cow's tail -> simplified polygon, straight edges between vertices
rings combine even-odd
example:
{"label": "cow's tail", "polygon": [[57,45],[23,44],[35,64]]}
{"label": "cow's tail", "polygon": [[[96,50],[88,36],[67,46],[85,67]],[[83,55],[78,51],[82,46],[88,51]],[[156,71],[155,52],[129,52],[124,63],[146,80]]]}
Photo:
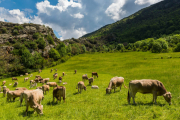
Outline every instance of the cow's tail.
{"label": "cow's tail", "polygon": [[127,88],[123,82],[125,88],[127,89]]}
{"label": "cow's tail", "polygon": [[23,93],[21,93],[20,98],[20,107],[22,105],[23,97]]}

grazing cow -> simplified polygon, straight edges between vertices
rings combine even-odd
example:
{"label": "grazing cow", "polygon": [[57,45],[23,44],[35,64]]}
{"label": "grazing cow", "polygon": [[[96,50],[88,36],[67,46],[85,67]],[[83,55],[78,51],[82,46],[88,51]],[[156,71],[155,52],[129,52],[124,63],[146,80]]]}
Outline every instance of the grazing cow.
{"label": "grazing cow", "polygon": [[62,77],[60,75],[59,80],[63,81],[62,80]]}
{"label": "grazing cow", "polygon": [[95,78],[91,77],[89,79],[88,77],[89,83],[90,86],[92,82],[93,84],[94,79]]}
{"label": "grazing cow", "polygon": [[36,82],[34,80],[30,80],[30,85],[34,83]]}
{"label": "grazing cow", "polygon": [[64,77],[65,73],[65,72],[63,72],[62,74]]}
{"label": "grazing cow", "polygon": [[22,102],[23,98],[25,98],[26,104],[26,111],[25,116],[27,115],[28,109],[29,106],[34,109],[34,113],[35,111],[39,114],[42,115],[43,113],[43,105],[41,105],[41,102],[44,98],[43,91],[39,89],[35,89],[37,90],[30,90],[32,91],[27,90],[22,93],[20,99],[20,105]]}
{"label": "grazing cow", "polygon": [[[108,88],[106,88],[106,94],[111,92],[111,89],[115,88],[114,89],[114,93],[116,88],[116,87],[120,87],[120,91],[121,91],[121,87],[123,83],[124,85],[124,78],[122,77],[113,77],[110,81]],[[125,85],[123,86],[126,88],[127,88]]]}
{"label": "grazing cow", "polygon": [[19,82],[15,82],[13,86],[13,87],[17,87],[18,83]]}
{"label": "grazing cow", "polygon": [[53,87],[54,90],[54,87],[57,87],[57,83],[55,82],[47,82],[46,85],[50,85],[48,86]]}
{"label": "grazing cow", "polygon": [[9,90],[10,89],[5,86],[3,86],[3,96],[6,97],[6,95]]}
{"label": "grazing cow", "polygon": [[49,92],[50,87],[48,86],[50,85],[44,85],[42,86],[43,94],[45,93],[45,95],[47,90]]}
{"label": "grazing cow", "polygon": [[82,81],[78,82],[78,83],[76,87],[77,90],[78,88],[78,92],[79,94],[79,90],[80,88],[80,92],[81,94],[81,90],[84,89],[86,92],[86,86],[85,86],[83,81]]}
{"label": "grazing cow", "polygon": [[57,72],[57,69],[54,70]]}
{"label": "grazing cow", "polygon": [[24,82],[26,82],[29,78],[30,77],[26,77],[25,79],[24,77]]}
{"label": "grazing cow", "polygon": [[88,78],[87,74],[84,74],[82,77],[83,82],[84,81],[89,79]]}
{"label": "grazing cow", "polygon": [[10,102],[12,97],[14,102],[15,100],[15,98],[20,97],[20,96],[23,91],[24,90],[17,90],[13,91],[8,91],[7,94],[7,100],[8,102],[10,99]]}
{"label": "grazing cow", "polygon": [[34,75],[32,74],[29,76],[32,77]]}
{"label": "grazing cow", "polygon": [[98,89],[100,88],[96,85],[91,86],[92,89]]}
{"label": "grazing cow", "polygon": [[38,76],[38,80],[41,84],[42,82],[40,81],[43,81],[43,78],[39,77]]}
{"label": "grazing cow", "polygon": [[38,83],[39,81],[38,77],[37,79],[36,77],[34,80],[35,83]]}
{"label": "grazing cow", "polygon": [[62,96],[65,103],[66,93],[66,88],[63,86],[59,86],[55,88],[54,87],[53,94],[53,103],[54,101],[54,96],[57,100],[58,103],[58,99],[61,103],[61,98]]}
{"label": "grazing cow", "polygon": [[55,74],[54,77],[54,79],[56,79],[58,75],[59,74]]}
{"label": "grazing cow", "polygon": [[164,86],[163,83],[157,80],[145,79],[141,79],[143,80],[133,80],[129,82],[129,87],[128,96],[127,98],[129,105],[130,103],[131,96],[133,99],[133,103],[136,104],[135,101],[135,99],[134,99],[137,92],[139,92],[145,94],[149,93],[153,94],[153,103],[154,101],[156,105],[157,104],[156,102],[157,96],[163,96],[165,100],[169,103],[170,106],[171,104],[171,99],[172,97],[170,92],[167,92],[167,91]]}
{"label": "grazing cow", "polygon": [[35,78],[40,78],[38,77],[42,78],[41,77],[40,75],[36,75]]}
{"label": "grazing cow", "polygon": [[7,81],[3,81],[2,84],[2,86],[4,86],[6,82]]}
{"label": "grazing cow", "polygon": [[17,81],[19,80],[15,77],[12,77],[12,81],[14,80],[18,80]]}
{"label": "grazing cow", "polygon": [[28,73],[25,73],[26,76],[28,76]]}
{"label": "grazing cow", "polygon": [[50,78],[46,78],[42,80],[41,83],[44,83],[42,84],[49,82]]}
{"label": "grazing cow", "polygon": [[95,76],[98,78],[98,73],[96,72],[92,72],[92,77]]}
{"label": "grazing cow", "polygon": [[39,69],[39,73],[43,72],[41,71],[43,70]]}
{"label": "grazing cow", "polygon": [[19,75],[22,77],[24,75]]}
{"label": "grazing cow", "polygon": [[74,74],[78,73],[77,72],[77,70],[74,70],[75,73]]}
{"label": "grazing cow", "polygon": [[50,72],[52,73],[53,69],[52,68]]}
{"label": "grazing cow", "polygon": [[37,83],[33,83],[35,84],[31,84],[29,88],[33,88],[33,87],[37,86]]}
{"label": "grazing cow", "polygon": [[16,90],[27,90],[27,88],[23,87],[19,87],[19,88],[14,89]]}
{"label": "grazing cow", "polygon": [[36,87],[36,89],[41,89],[42,91],[42,86],[38,86],[40,87]]}

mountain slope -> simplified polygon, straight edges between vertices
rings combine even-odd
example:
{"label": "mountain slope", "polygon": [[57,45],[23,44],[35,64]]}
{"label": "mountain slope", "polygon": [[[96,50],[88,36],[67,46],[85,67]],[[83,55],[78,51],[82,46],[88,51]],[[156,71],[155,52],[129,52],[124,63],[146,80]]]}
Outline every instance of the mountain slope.
{"label": "mountain slope", "polygon": [[116,42],[121,43],[126,42],[130,42],[132,43],[137,41],[140,40],[151,37],[159,37],[164,34],[171,34],[174,32],[179,32],[180,28],[180,1],[178,0],[165,0],[163,1],[158,3],[150,6],[141,10],[130,16],[114,23],[103,27],[98,30],[88,34],[87,34],[81,37],[83,38],[98,39],[104,39],[108,42]]}

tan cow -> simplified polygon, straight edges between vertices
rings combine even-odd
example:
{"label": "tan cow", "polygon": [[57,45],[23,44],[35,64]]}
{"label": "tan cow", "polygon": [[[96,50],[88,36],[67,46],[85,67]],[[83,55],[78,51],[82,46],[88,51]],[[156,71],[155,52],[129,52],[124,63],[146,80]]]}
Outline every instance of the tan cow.
{"label": "tan cow", "polygon": [[18,83],[19,82],[15,82],[13,86],[13,87],[17,87]]}
{"label": "tan cow", "polygon": [[7,81],[3,81],[2,84],[2,86],[4,86],[6,82]]}
{"label": "tan cow", "polygon": [[45,95],[47,90],[49,94],[49,89],[50,89],[49,85],[44,85],[42,86],[43,94],[45,93]]}
{"label": "tan cow", "polygon": [[172,97],[170,92],[167,92],[167,91],[164,86],[163,83],[157,80],[145,79],[141,79],[143,80],[133,80],[129,82],[129,87],[128,96],[127,98],[129,105],[130,103],[131,96],[133,99],[133,103],[136,104],[135,101],[135,99],[134,99],[137,92],[139,92],[145,94],[149,93],[153,94],[153,103],[154,101],[156,105],[157,104],[156,102],[157,96],[163,96],[165,100],[169,103],[170,106],[171,102],[171,99]]}
{"label": "tan cow", "polygon": [[14,80],[18,80],[17,81],[19,80],[15,77],[12,77],[12,81]]}
{"label": "tan cow", "polygon": [[[78,83],[76,87],[77,90],[78,88],[78,93],[82,93],[81,92],[81,91],[83,88],[86,92],[86,86],[85,86],[83,81],[82,81],[78,82]],[[80,92],[79,91],[80,88]]]}
{"label": "tan cow", "polygon": [[38,86],[40,87],[36,87],[36,89],[41,89],[42,91],[42,86]]}
{"label": "tan cow", "polygon": [[42,78],[41,77],[40,75],[36,75],[35,78],[40,78],[38,77]]}
{"label": "tan cow", "polygon": [[34,80],[35,83],[38,83],[39,81],[38,77],[37,79],[36,77]]}
{"label": "tan cow", "polygon": [[84,81],[89,79],[88,78],[87,74],[84,74],[82,77],[83,82]]}
{"label": "tan cow", "polygon": [[12,97],[13,101],[15,101],[15,98],[20,97],[20,96],[23,91],[24,90],[17,90],[13,91],[8,91],[7,94],[7,100],[8,102],[10,99],[10,102]]}
{"label": "tan cow", "polygon": [[27,90],[27,88],[23,87],[19,87],[19,88],[14,89],[16,90]]}
{"label": "tan cow", "polygon": [[26,82],[29,78],[30,77],[26,77],[25,79],[24,77],[24,82]]}
{"label": "tan cow", "polygon": [[46,85],[50,85],[48,86],[53,87],[54,90],[54,87],[57,87],[57,83],[55,82],[47,82]]}
{"label": "tan cow", "polygon": [[[114,93],[116,88],[116,87],[120,87],[120,91],[121,91],[121,87],[123,83],[124,85],[124,78],[122,77],[113,77],[110,81],[108,88],[106,88],[106,94],[111,92],[111,91],[114,87]],[[123,86],[126,88],[127,88],[125,85]]]}
{"label": "tan cow", "polygon": [[66,93],[66,88],[63,86],[59,86],[55,88],[54,87],[53,94],[53,103],[54,101],[54,96],[57,100],[58,103],[58,99],[61,103],[61,98],[62,96],[65,103]]}
{"label": "tan cow", "polygon": [[6,97],[6,95],[9,90],[10,89],[5,86],[3,86],[3,96]]}
{"label": "tan cow", "polygon": [[43,105],[41,105],[41,102],[44,98],[43,91],[39,89],[35,89],[37,90],[30,90],[32,91],[27,90],[22,93],[20,99],[20,103],[22,103],[23,98],[25,98],[26,104],[26,111],[25,115],[27,115],[28,109],[29,106],[34,109],[34,113],[35,111],[39,114],[42,115],[43,113]]}
{"label": "tan cow", "polygon": [[26,76],[28,76],[28,73],[25,73]]}
{"label": "tan cow", "polygon": [[96,72],[92,72],[92,77],[95,76],[98,78],[98,73]]}
{"label": "tan cow", "polygon": [[55,74],[54,77],[54,79],[56,79],[58,75],[59,74]]}
{"label": "tan cow", "polygon": [[93,84],[94,79],[95,78],[91,77],[89,79],[88,77],[89,83],[90,86],[92,82]]}
{"label": "tan cow", "polygon": [[46,78],[42,80],[39,82],[43,84],[49,82],[50,78]]}

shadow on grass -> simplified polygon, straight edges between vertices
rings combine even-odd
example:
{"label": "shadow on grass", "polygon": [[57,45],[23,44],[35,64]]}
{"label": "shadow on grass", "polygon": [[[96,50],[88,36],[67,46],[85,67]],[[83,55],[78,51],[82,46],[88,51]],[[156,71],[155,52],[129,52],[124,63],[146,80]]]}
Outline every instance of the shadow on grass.
{"label": "shadow on grass", "polygon": [[76,92],[74,93],[72,94],[75,95],[76,95],[80,93]]}
{"label": "shadow on grass", "polygon": [[[54,101],[56,102],[50,101],[46,104],[49,105],[50,105],[54,106],[58,104],[58,102]],[[60,103],[60,102],[59,101],[59,103]]]}
{"label": "shadow on grass", "polygon": [[152,102],[148,103],[139,102],[135,104],[131,103],[131,104],[126,103],[128,104],[123,104],[123,106],[131,105],[132,106],[138,106],[142,105],[145,106],[143,105],[148,106],[153,106],[153,105],[157,106],[161,106],[161,107],[166,105],[164,104],[156,103],[158,104],[156,104]]}
{"label": "shadow on grass", "polygon": [[[24,110],[23,112],[19,113],[19,115],[25,117],[29,117],[34,114],[34,109],[33,111],[29,111],[27,112],[27,116],[25,116],[26,111]],[[35,113],[36,113],[36,112],[35,111]]]}

